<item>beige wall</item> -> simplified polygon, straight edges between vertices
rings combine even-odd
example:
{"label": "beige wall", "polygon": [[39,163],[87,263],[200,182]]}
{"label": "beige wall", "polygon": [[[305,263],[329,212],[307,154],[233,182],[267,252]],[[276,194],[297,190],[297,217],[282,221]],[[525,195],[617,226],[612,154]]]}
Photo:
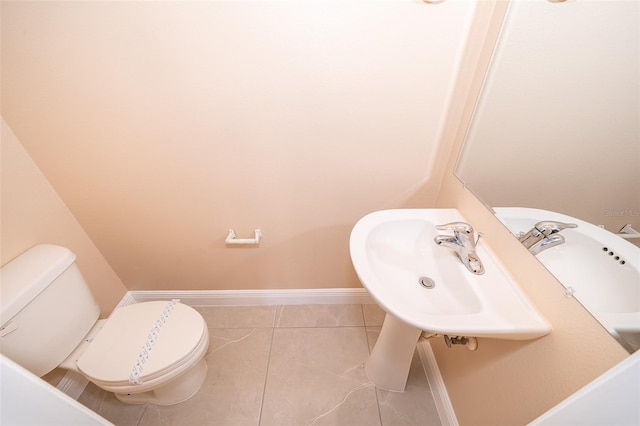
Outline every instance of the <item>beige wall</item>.
{"label": "beige wall", "polygon": [[[445,164],[438,159],[440,129],[474,1],[452,1],[436,5],[406,0],[390,2],[360,1],[241,2],[237,1],[176,2],[2,2],[2,115],[129,290],[170,289],[225,289],[359,287],[348,256],[348,236],[356,221],[370,211],[386,208],[433,205]],[[230,227],[246,239],[259,227],[265,235],[260,248],[225,248],[224,240]]]}
{"label": "beige wall", "polygon": [[12,259],[35,245],[46,243],[59,245],[69,248],[77,255],[77,262],[92,292],[99,303],[103,316],[109,313],[122,298],[126,292],[125,287],[47,180],[29,156],[4,120],[0,120],[1,133],[0,166],[1,179],[0,206],[0,264],[4,265]]}
{"label": "beige wall", "polygon": [[505,2],[498,2],[495,10],[492,2],[486,2],[481,9],[475,24],[473,41],[468,47],[464,69],[477,71],[461,74],[455,99],[443,138],[453,140],[454,146],[437,203],[438,207],[456,207],[475,228],[484,235],[480,243],[490,246],[542,315],[552,326],[552,332],[547,336],[531,341],[504,341],[492,339],[479,339],[477,351],[472,352],[464,348],[447,348],[441,340],[435,341],[432,346],[456,414],[461,425],[523,425],[531,421],[629,355],[575,299],[565,297],[563,287],[506,229],[489,211],[453,174],[456,161],[480,86],[505,9]]}

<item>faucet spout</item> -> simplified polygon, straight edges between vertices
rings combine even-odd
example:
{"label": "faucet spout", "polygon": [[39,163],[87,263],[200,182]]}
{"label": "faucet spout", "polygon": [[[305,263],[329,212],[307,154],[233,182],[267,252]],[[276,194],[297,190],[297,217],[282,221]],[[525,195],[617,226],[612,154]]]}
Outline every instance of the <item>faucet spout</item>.
{"label": "faucet spout", "polygon": [[466,260],[463,260],[463,262],[472,273],[480,275],[484,273],[484,268],[482,263],[475,253],[469,253]]}
{"label": "faucet spout", "polygon": [[475,251],[476,243],[474,236],[474,231],[470,224],[462,222],[453,222],[447,224],[435,226],[439,230],[449,230],[453,231],[453,235],[437,235],[434,239],[435,243],[449,248],[453,250],[468,270],[475,274],[479,275],[484,273],[484,268],[480,260]]}

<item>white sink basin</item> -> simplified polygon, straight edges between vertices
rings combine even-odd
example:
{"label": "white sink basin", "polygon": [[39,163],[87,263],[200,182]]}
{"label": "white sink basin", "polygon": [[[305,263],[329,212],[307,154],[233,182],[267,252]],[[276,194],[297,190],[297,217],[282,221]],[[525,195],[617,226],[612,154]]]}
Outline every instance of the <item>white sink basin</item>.
{"label": "white sink basin", "polygon": [[[374,212],[362,218],[351,231],[350,246],[352,262],[361,282],[375,300],[389,313],[408,325],[427,332],[454,336],[485,337],[518,340],[532,339],[548,334],[552,328],[538,313],[493,255],[480,240],[477,247],[477,253],[485,268],[485,274],[476,275],[469,271],[451,249],[437,245],[434,241],[435,235],[448,233],[434,229],[436,225],[464,220],[456,209],[401,209]],[[436,283],[431,290],[420,285],[420,277],[428,277]]]}
{"label": "white sink basin", "polygon": [[625,340],[624,345],[630,346],[632,350],[640,349],[640,248],[608,231],[592,224],[573,217],[541,209],[514,207],[493,208],[499,219],[515,234],[529,231],[536,222],[548,220],[578,224],[577,228],[563,230],[561,234],[565,239],[564,243],[541,252],[536,256],[563,284],[616,338]]}

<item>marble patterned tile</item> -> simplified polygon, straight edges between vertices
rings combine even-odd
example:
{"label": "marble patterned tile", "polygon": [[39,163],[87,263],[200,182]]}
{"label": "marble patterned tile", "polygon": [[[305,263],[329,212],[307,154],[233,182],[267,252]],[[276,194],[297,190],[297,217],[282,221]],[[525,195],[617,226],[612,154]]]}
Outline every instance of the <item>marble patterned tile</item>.
{"label": "marble patterned tile", "polygon": [[90,382],[78,399],[79,402],[116,425],[121,426],[137,425],[146,410],[147,406],[143,404],[137,405],[129,404],[125,404],[119,401],[112,392],[105,391]]}
{"label": "marble patterned tile", "polygon": [[354,305],[311,304],[309,305],[279,305],[276,316],[276,327],[326,327],[349,326],[363,326],[364,322],[361,305]]}
{"label": "marble patterned tile", "polygon": [[365,326],[382,326],[386,313],[379,305],[375,304],[363,304],[362,307],[364,319]]}
{"label": "marble patterned tile", "polygon": [[252,329],[210,329],[211,344],[207,355],[208,371],[207,379],[197,395],[182,403],[172,406],[159,406],[149,405],[139,425],[152,425],[156,426],[169,425],[258,425],[273,329],[269,328],[254,328]]}
{"label": "marble patterned tile", "polygon": [[266,305],[264,306],[204,306],[194,307],[204,318],[209,328],[248,328],[273,327],[277,307],[274,305]]}
{"label": "marble patterned tile", "polygon": [[[383,426],[422,426],[426,425],[437,426],[441,424],[430,387],[417,351],[416,349],[413,356],[406,387],[404,392],[394,392],[376,388],[378,402]],[[367,327],[367,336],[371,351],[377,341],[381,327]]]}
{"label": "marble patterned tile", "polygon": [[405,393],[397,393],[377,389],[369,382],[364,371],[364,364],[378,337],[385,312],[376,305],[287,305],[283,306],[238,306],[198,307],[210,326],[211,345],[207,355],[209,370],[206,382],[198,394],[186,402],[172,406],[134,405],[123,404],[111,394],[90,383],[78,401],[117,425],[259,425],[263,426],[338,425],[439,425],[440,421],[419,357],[415,353]]}
{"label": "marble patterned tile", "polygon": [[262,409],[261,426],[302,425],[368,425],[379,425],[380,421],[374,387],[368,380],[364,371],[364,362],[368,355],[365,332],[362,326],[333,328],[275,328],[268,374]]}
{"label": "marble patterned tile", "polygon": [[404,392],[393,392],[380,389],[376,389],[382,422],[383,426],[421,426],[426,425],[433,426],[437,426],[441,425],[440,420],[435,403],[418,354],[416,350],[413,357],[408,379],[406,387]]}

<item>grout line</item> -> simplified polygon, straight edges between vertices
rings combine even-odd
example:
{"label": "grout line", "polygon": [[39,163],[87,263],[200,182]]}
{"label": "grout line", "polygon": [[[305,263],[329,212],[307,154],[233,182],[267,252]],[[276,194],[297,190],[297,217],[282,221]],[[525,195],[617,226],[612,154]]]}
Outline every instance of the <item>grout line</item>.
{"label": "grout line", "polygon": [[[364,307],[361,303],[361,309],[363,317],[364,330],[367,344],[367,348],[370,356],[371,352],[371,343],[369,337],[368,328],[370,327],[366,323],[364,315]],[[380,425],[384,426],[383,424],[380,406],[377,388],[374,384],[374,392],[376,404],[376,408],[378,413]],[[366,367],[366,360],[365,365]]]}
{"label": "grout line", "polygon": [[272,327],[275,328],[279,327],[280,319],[282,315],[283,305],[276,305],[276,307],[272,324]]}
{"label": "grout line", "polygon": [[142,413],[138,419],[137,423],[135,424],[138,426],[140,426],[144,417],[149,406],[149,404],[144,404],[145,406],[143,410],[142,409]]}
{"label": "grout line", "polygon": [[[366,327],[361,325],[343,325],[339,326],[319,325],[313,325],[309,326],[295,326],[279,327],[275,327],[275,329],[285,330],[302,329],[337,329],[358,328],[362,328],[366,330]],[[372,328],[376,328],[373,325]]]}
{"label": "grout line", "polygon": [[374,391],[376,403],[376,407],[378,412],[380,424],[382,426],[384,426],[382,419],[381,411],[379,402],[378,393],[378,389],[374,384]]}
{"label": "grout line", "polygon": [[[274,339],[275,331],[275,327],[272,327],[272,334],[271,339],[267,361],[267,367],[265,371],[264,386],[263,384],[262,396],[259,409],[258,418],[258,426],[261,424],[263,408],[264,408],[264,402],[266,391],[268,377],[270,364],[271,360],[271,354],[273,350]],[[274,320],[275,322],[275,317]]]}

